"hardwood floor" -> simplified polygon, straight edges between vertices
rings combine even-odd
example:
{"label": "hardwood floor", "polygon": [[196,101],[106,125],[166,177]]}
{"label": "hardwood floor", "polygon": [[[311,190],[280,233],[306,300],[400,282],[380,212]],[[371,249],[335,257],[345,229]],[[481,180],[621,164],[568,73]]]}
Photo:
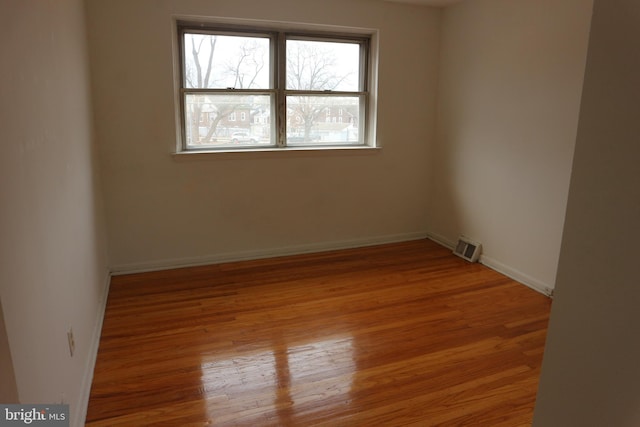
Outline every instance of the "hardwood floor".
{"label": "hardwood floor", "polygon": [[467,263],[431,241],[423,240],[366,248],[114,277],[111,286],[87,416],[87,426],[312,426],[530,426],[551,303],[550,299],[481,265]]}

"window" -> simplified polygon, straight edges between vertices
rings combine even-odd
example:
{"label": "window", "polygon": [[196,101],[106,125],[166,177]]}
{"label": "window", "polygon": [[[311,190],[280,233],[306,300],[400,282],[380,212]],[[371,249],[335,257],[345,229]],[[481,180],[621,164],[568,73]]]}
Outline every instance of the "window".
{"label": "window", "polygon": [[[182,151],[274,148],[297,147],[373,146],[372,137],[367,131],[371,117],[369,79],[369,60],[370,36],[275,31],[271,29],[206,27],[179,23],[178,28],[180,52],[181,79],[180,92]],[[338,120],[331,112],[349,112],[350,121]]]}

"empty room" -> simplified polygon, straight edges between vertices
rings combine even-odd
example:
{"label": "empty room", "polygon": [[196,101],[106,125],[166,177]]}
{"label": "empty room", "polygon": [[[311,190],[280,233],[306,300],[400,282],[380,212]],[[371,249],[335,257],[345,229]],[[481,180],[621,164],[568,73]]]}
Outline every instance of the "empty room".
{"label": "empty room", "polygon": [[639,287],[635,271],[640,211],[637,158],[640,7],[633,0],[272,0],[0,0],[2,187],[0,319],[0,417],[50,404],[65,410],[67,425],[426,426],[636,426],[640,421]]}

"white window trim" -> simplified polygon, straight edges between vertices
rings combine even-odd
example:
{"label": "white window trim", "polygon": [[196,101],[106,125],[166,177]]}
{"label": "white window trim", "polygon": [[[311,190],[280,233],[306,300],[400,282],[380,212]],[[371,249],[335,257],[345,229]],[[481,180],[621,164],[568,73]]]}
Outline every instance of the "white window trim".
{"label": "white window trim", "polygon": [[[369,29],[308,24],[302,26],[292,23],[254,20],[248,21],[230,18],[201,18],[190,16],[174,16],[173,27],[174,104],[176,131],[176,150],[172,154],[176,156],[187,156],[191,158],[199,158],[203,155],[255,152],[271,153],[276,152],[314,152],[333,151],[344,152],[348,151],[361,152],[368,150],[378,150],[382,148],[382,144],[377,140],[378,60],[378,30]],[[216,28],[234,26],[242,27],[241,31],[251,28],[260,31],[284,31],[298,34],[302,33],[314,36],[325,34],[329,37],[339,37],[368,38],[367,66],[365,73],[367,95],[363,105],[366,116],[363,121],[364,144],[289,146],[250,147],[241,149],[225,148],[187,149],[183,129],[182,64],[179,27],[197,25],[209,28]],[[276,127],[276,132],[284,130],[285,126]],[[285,113],[281,117],[284,122]],[[276,140],[281,142],[282,136]],[[273,116],[272,121],[278,120]]]}

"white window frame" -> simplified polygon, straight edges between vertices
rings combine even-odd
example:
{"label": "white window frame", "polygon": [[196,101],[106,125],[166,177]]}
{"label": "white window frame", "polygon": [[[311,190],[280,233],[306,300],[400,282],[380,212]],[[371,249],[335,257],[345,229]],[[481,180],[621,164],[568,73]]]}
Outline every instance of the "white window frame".
{"label": "white window frame", "polygon": [[[376,118],[377,66],[377,35],[374,30],[348,29],[344,32],[332,30],[314,29],[310,31],[285,29],[270,25],[263,27],[185,21],[176,19],[178,54],[176,60],[177,80],[177,110],[178,140],[177,153],[240,151],[255,151],[299,149],[314,150],[361,148],[379,148],[375,136]],[[191,89],[186,87],[184,75],[185,60],[184,51],[184,35],[187,31],[208,34],[224,34],[262,36],[270,38],[270,53],[272,86],[268,89],[253,90],[249,89]],[[272,146],[264,147],[225,147],[218,149],[214,147],[194,147],[187,144],[185,120],[185,107],[186,93],[237,94],[241,92],[261,94],[269,94],[272,98],[271,117],[270,121]],[[305,91],[286,89],[286,39],[298,40],[339,41],[359,44],[360,50],[359,91]],[[312,96],[317,95],[325,97],[356,96],[360,99],[358,124],[359,140],[355,143],[318,143],[302,146],[288,145],[286,132],[287,119],[286,96]]]}

